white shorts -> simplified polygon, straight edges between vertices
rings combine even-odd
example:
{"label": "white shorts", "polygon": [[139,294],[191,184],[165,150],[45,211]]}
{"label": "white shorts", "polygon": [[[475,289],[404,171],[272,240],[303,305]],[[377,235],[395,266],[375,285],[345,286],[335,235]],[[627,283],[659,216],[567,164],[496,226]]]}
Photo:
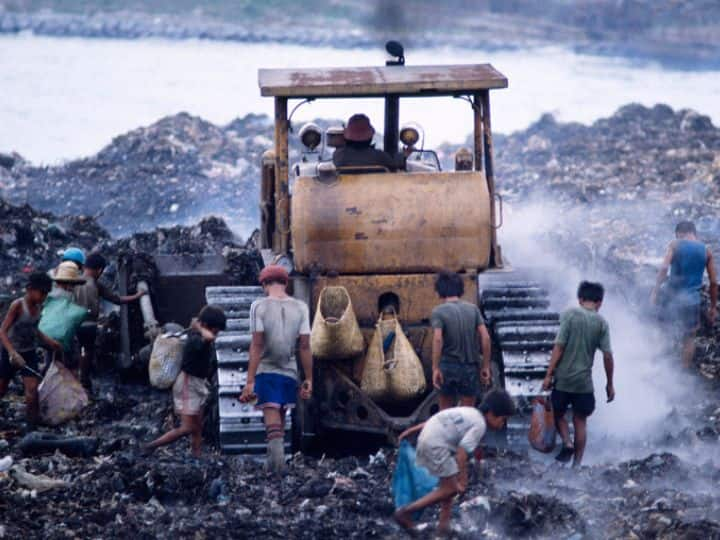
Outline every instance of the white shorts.
{"label": "white shorts", "polygon": [[416,464],[425,468],[434,476],[440,478],[445,478],[453,476],[459,473],[459,469],[454,455],[448,448],[432,446],[419,442],[416,451]]}
{"label": "white shorts", "polygon": [[195,415],[199,414],[206,401],[209,394],[208,382],[204,379],[193,376],[181,371],[176,380],[173,386],[173,401],[176,414],[191,415]]}

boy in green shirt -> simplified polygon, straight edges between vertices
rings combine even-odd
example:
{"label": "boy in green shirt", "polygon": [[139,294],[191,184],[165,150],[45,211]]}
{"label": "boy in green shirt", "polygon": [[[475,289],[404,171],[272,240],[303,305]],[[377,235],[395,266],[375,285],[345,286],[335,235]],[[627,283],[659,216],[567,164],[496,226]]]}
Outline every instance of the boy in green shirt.
{"label": "boy in green shirt", "polygon": [[[556,338],[549,366],[543,384],[543,390],[548,391],[553,386],[551,398],[557,429],[563,441],[563,447],[556,459],[562,462],[568,462],[574,455],[573,466],[579,466],[582,461],[587,439],[587,419],[595,410],[595,400],[592,377],[592,369],[595,351],[599,349],[603,352],[604,364],[607,377],[606,393],[608,403],[614,399],[613,375],[614,363],[610,342],[608,322],[598,313],[605,293],[602,284],[583,281],[578,288],[579,307],[569,309],[562,314],[560,328]],[[570,440],[568,423],[565,417],[569,405],[573,409],[574,443]]]}

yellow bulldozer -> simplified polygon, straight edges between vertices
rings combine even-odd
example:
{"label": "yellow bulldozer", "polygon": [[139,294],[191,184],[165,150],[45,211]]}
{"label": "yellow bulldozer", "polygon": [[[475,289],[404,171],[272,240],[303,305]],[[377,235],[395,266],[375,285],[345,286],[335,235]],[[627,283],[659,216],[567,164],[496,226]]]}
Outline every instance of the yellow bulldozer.
{"label": "yellow bulldozer", "polygon": [[[352,361],[314,361],[314,398],[300,404],[287,425],[286,443],[304,449],[323,443],[339,432],[356,434],[342,439],[350,446],[371,434],[391,440],[403,429],[432,415],[438,408],[438,396],[431,383],[431,340],[430,313],[439,300],[434,289],[435,274],[444,268],[462,274],[467,302],[478,302],[492,332],[493,350],[493,381],[523,400],[539,393],[559,315],[551,310],[547,290],[507,266],[495,234],[502,225],[502,201],[495,188],[489,91],[508,87],[507,78],[489,64],[426,66],[405,65],[402,46],[391,42],[386,49],[396,58],[383,66],[315,69],[260,69],[259,76],[260,93],[274,99],[274,147],[263,156],[261,192],[261,244],[264,260],[286,265],[291,274],[292,295],[306,302],[314,319],[320,293],[328,286],[342,286],[348,292],[367,347],[383,307],[392,303],[403,329],[423,365],[427,382],[425,391],[413,399],[395,403],[377,403],[360,388],[363,355]],[[219,444],[225,452],[259,452],[265,447],[261,413],[236,400],[245,382],[250,339],[248,319],[250,303],[262,294],[260,287],[207,287],[206,301],[224,306],[231,322],[227,332],[217,339]],[[402,144],[408,157],[405,169],[393,173],[383,167],[335,167],[330,151],[343,145],[342,128],[330,127],[324,131],[312,124],[291,135],[288,112],[290,104],[339,98],[376,98],[384,101],[383,150],[398,155]],[[415,148],[419,135],[417,127],[399,125],[400,102],[407,98],[440,99],[465,98],[474,123],[472,151],[458,151],[453,170],[443,170],[435,151]],[[290,136],[297,136],[305,151],[298,164],[290,164]]]}

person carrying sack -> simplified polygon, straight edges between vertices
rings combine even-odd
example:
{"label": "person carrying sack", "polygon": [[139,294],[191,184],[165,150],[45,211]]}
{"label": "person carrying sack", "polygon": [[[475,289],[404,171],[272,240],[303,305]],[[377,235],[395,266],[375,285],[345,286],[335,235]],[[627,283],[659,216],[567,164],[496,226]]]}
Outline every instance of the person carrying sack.
{"label": "person carrying sack", "polygon": [[143,453],[149,456],[157,447],[169,444],[186,435],[190,435],[192,454],[196,457],[201,456],[203,415],[204,408],[209,392],[207,380],[213,371],[213,345],[218,334],[226,329],[226,316],[220,307],[207,305],[199,313],[197,319],[192,324],[183,348],[182,370],[175,381],[172,390],[174,410],[181,420],[181,425],[171,430],[143,447]]}
{"label": "person carrying sack", "polygon": [[510,395],[504,390],[493,390],[486,395],[479,410],[474,407],[453,407],[440,411],[425,422],[408,429],[399,436],[400,443],[409,436],[419,431],[415,464],[426,469],[431,475],[439,478],[439,483],[435,489],[415,501],[397,509],[394,515],[395,521],[408,532],[414,532],[415,525],[413,517],[416,512],[433,505],[440,505],[438,532],[445,534],[449,533],[452,506],[455,495],[466,492],[468,484],[468,463],[471,455],[479,462],[480,456],[480,443],[487,429],[500,430],[505,426],[509,417],[515,414],[516,406]]}
{"label": "person carrying sack", "polygon": [[[436,292],[444,302],[434,308],[431,315],[431,322],[433,330],[432,355],[433,374],[432,378],[434,387],[440,392],[439,406],[441,410],[457,405],[474,406],[480,390],[480,382],[486,385],[491,384],[491,339],[478,306],[462,300],[464,289],[462,277],[457,273],[445,271],[437,275],[435,286]],[[482,347],[482,365],[480,361],[480,343]]]}
{"label": "person carrying sack", "polygon": [[[563,440],[563,447],[556,457],[558,461],[565,463],[573,459],[573,466],[581,466],[587,440],[587,421],[594,411],[596,405],[592,372],[595,353],[598,349],[602,351],[604,367],[607,379],[606,392],[608,403],[615,399],[615,391],[613,383],[614,359],[611,347],[609,324],[599,313],[604,297],[604,287],[599,283],[583,281],[579,285],[577,293],[579,305],[562,313],[560,320],[560,327],[557,334],[542,389],[547,392],[552,388],[551,400],[557,430]],[[570,437],[569,426],[566,418],[567,408],[572,408],[572,418],[574,430],[574,441]]]}
{"label": "person carrying sack", "polygon": [[85,283],[85,279],[82,275],[76,263],[71,261],[63,261],[56,269],[51,278],[55,284],[44,305],[39,324],[39,330],[62,345],[62,350],[53,356],[53,360],[62,362],[67,367],[71,369],[75,368],[73,354],[74,341],[78,328],[88,315],[87,309],[75,303],[73,293],[76,287]]}
{"label": "person carrying sack", "polygon": [[35,425],[39,419],[38,396],[39,370],[37,349],[39,342],[52,350],[62,350],[61,344],[39,331],[38,327],[41,315],[42,306],[52,287],[52,281],[45,272],[34,272],[29,277],[24,296],[16,300],[11,304],[0,329],[0,341],[3,346],[0,362],[0,399],[7,393],[9,382],[18,371],[22,377],[25,394],[27,422]]}

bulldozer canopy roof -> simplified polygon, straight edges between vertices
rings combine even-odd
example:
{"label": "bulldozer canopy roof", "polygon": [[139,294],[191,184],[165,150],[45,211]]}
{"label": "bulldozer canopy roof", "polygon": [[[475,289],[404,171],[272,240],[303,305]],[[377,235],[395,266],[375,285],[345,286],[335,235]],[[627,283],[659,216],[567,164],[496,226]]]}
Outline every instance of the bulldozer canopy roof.
{"label": "bulldozer canopy roof", "polygon": [[411,96],[434,95],[448,95],[470,93],[475,91],[508,87],[508,82],[506,77],[489,64],[461,65],[348,67],[342,68],[286,69],[259,69],[259,84],[262,96],[275,96],[292,98],[331,97],[369,97],[395,94]]}

